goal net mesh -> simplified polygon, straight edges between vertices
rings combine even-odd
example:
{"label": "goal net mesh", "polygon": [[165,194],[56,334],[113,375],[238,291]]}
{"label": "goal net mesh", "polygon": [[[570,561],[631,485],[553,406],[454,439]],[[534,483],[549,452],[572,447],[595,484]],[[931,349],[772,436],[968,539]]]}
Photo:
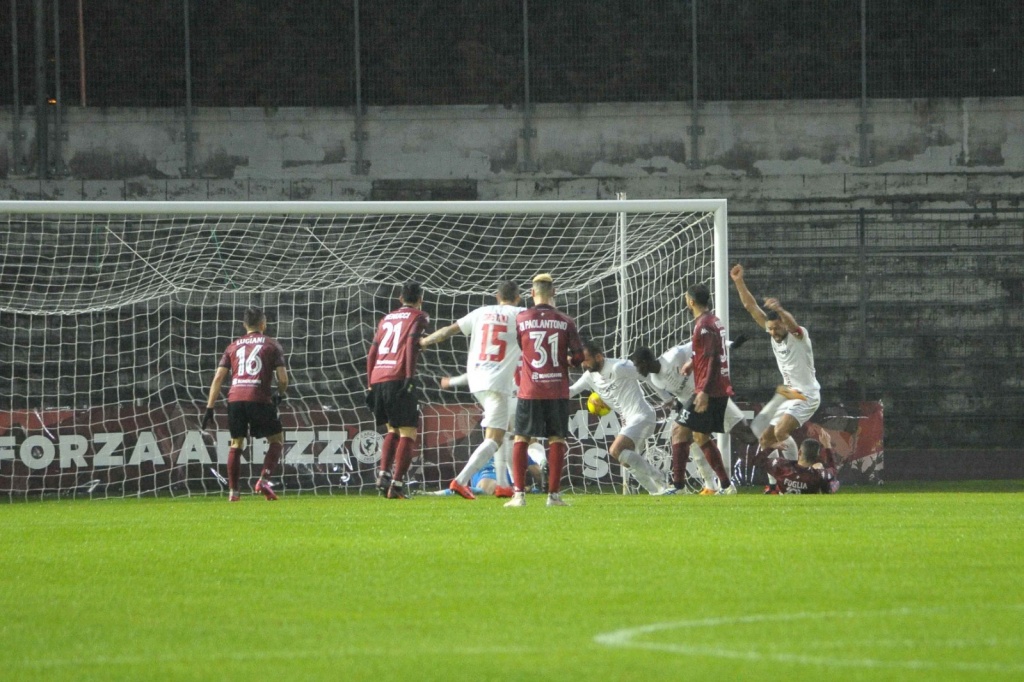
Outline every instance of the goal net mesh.
{"label": "goal net mesh", "polygon": [[[372,487],[382,437],[363,404],[366,352],[379,318],[395,307],[402,282],[421,281],[432,329],[450,324],[477,306],[493,303],[497,284],[510,278],[527,291],[533,274],[549,271],[556,281],[558,307],[575,319],[584,339],[597,339],[613,358],[646,344],[659,353],[687,337],[691,323],[681,296],[688,283],[713,281],[713,214],[701,212],[619,213],[447,213],[440,202],[432,214],[287,214],[287,203],[277,215],[41,214],[4,213],[0,277],[0,494],[13,498],[44,494],[103,497],[157,493],[192,494],[223,493],[228,443],[224,395],[217,404],[218,430],[201,431],[200,422],[212,377],[226,344],[244,333],[239,319],[247,305],[265,309],[269,333],[284,346],[292,388],[280,409],[286,437],[285,455],[274,479],[279,491],[333,494],[367,491]],[[468,391],[440,390],[438,379],[464,372],[468,339],[461,336],[424,352],[419,365],[422,417],[412,477],[420,491],[444,488],[483,437],[479,410]],[[614,414],[598,420],[574,400],[570,445],[563,488],[576,492],[615,490],[624,482],[605,451],[618,429]],[[257,475],[267,444],[259,439],[248,446],[242,465],[243,490]],[[667,420],[645,448],[661,467],[667,450]]]}

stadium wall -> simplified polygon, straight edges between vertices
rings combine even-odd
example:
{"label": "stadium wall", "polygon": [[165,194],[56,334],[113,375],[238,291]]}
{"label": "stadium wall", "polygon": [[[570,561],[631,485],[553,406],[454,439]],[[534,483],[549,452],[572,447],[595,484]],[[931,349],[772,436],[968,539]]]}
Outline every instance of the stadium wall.
{"label": "stadium wall", "polygon": [[[625,191],[631,198],[726,195],[745,209],[784,207],[800,200],[839,206],[883,200],[955,203],[1017,197],[1024,165],[1024,98],[870,100],[867,116],[866,157],[861,157],[860,104],[857,100],[810,100],[755,102],[709,102],[701,105],[695,147],[687,127],[695,122],[688,103],[537,105],[530,118],[536,136],[523,136],[524,119],[518,107],[478,106],[370,108],[358,121],[351,108],[197,109],[193,118],[193,175],[187,176],[183,109],[63,109],[59,159],[54,159],[53,180],[37,180],[31,164],[35,149],[33,108],[20,112],[21,159],[14,159],[10,134],[0,139],[0,197],[60,199],[218,199],[263,200],[395,198],[601,198]],[[0,129],[14,132],[13,111],[0,109]],[[361,170],[357,158],[369,163]]]}

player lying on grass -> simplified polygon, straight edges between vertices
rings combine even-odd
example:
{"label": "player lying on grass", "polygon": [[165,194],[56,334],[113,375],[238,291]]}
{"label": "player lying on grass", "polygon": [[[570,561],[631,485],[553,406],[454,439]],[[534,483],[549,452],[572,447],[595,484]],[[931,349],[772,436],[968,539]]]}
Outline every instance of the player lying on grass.
{"label": "player lying on grass", "polygon": [[629,470],[639,483],[652,495],[661,495],[674,493],[676,489],[666,486],[662,474],[637,451],[654,432],[656,425],[656,413],[647,402],[640,385],[640,375],[632,361],[610,358],[606,358],[600,345],[593,341],[583,344],[583,375],[570,387],[569,394],[571,398],[585,391],[596,392],[604,403],[615,412],[619,419],[621,428],[608,450],[609,455]]}
{"label": "player lying on grass", "polygon": [[[648,347],[638,347],[630,358],[640,375],[646,378],[647,382],[663,402],[663,407],[679,412],[694,393],[694,384],[692,372],[682,372],[692,356],[692,341],[672,348],[659,357]],[[687,459],[694,462],[703,484],[702,495],[711,495],[721,488],[698,443],[692,443],[688,451],[683,451],[684,442],[682,427],[674,423],[671,435],[672,450],[671,454],[673,487],[678,491],[685,489]],[[730,397],[727,403],[724,421],[724,430],[729,433],[749,430],[743,413]],[[728,343],[731,350],[739,349],[747,340],[746,336],[741,335]],[[744,433],[748,439],[752,435]]]}
{"label": "player lying on grass", "polygon": [[422,349],[461,333],[471,336],[465,374],[455,380],[446,378],[441,381],[441,388],[468,384],[474,397],[484,410],[482,425],[485,429],[485,438],[472,454],[464,467],[450,484],[450,489],[467,499],[473,499],[473,492],[467,487],[474,474],[491,458],[496,458],[498,497],[512,497],[513,492],[507,477],[508,448],[504,440],[514,424],[516,405],[514,374],[519,364],[521,351],[516,342],[515,320],[517,315],[526,309],[518,305],[521,300],[518,287],[514,282],[506,281],[499,286],[496,294],[497,304],[484,306],[476,309],[454,323],[431,334],[420,341]]}
{"label": "player lying on grass", "polygon": [[[496,460],[492,459],[474,473],[467,486],[474,496],[482,496],[493,495],[497,497],[502,497],[498,494],[498,473],[496,469]],[[539,444],[534,444],[529,448],[531,461],[528,467],[527,472],[534,487],[528,492],[539,493],[542,489],[543,466],[545,461],[543,447]],[[450,487],[428,494],[438,496],[450,496],[459,494]],[[504,476],[508,480],[508,470]]]}
{"label": "player lying on grass", "polygon": [[836,492],[840,486],[836,474],[836,463],[831,448],[831,437],[823,428],[819,434],[820,440],[806,439],[800,444],[798,457],[796,462],[781,458],[771,458],[768,451],[760,450],[752,461],[755,466],[762,466],[777,480],[781,494],[827,494]]}
{"label": "player lying on grass", "polygon": [[[210,388],[206,410],[202,423],[203,430],[216,425],[214,408],[224,381],[230,376],[231,384],[228,394],[228,424],[231,438],[227,466],[230,503],[239,501],[239,479],[241,455],[244,450],[246,438],[267,438],[269,444],[259,479],[254,486],[255,491],[264,495],[267,500],[277,500],[269,479],[282,454],[284,439],[283,430],[277,407],[285,398],[289,383],[283,347],[276,340],[266,335],[267,321],[262,309],[251,307],[244,312],[243,323],[246,334],[229,344],[222,356]],[[278,392],[271,396],[271,382],[276,376]]]}

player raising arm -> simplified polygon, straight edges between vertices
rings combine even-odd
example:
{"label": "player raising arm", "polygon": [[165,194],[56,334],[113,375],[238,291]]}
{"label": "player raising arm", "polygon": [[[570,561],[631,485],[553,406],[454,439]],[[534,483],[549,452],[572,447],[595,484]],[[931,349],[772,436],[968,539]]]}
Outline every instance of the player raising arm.
{"label": "player raising arm", "polygon": [[[423,349],[461,333],[471,336],[466,372],[469,387],[484,413],[481,423],[485,430],[485,438],[450,485],[450,489],[466,499],[475,499],[469,485],[474,475],[493,457],[497,481],[495,492],[496,497],[511,497],[513,492],[508,480],[507,455],[504,441],[515,413],[515,394],[514,375],[520,360],[521,352],[516,339],[515,323],[517,315],[525,309],[518,305],[521,300],[518,287],[514,282],[507,281],[499,286],[496,294],[497,304],[478,308],[451,325],[438,330],[420,341]],[[442,379],[442,388],[451,388],[451,381]]]}
{"label": "player raising arm", "polygon": [[[737,264],[731,269],[730,274],[744,307],[758,325],[770,335],[771,344],[783,382],[774,395],[752,422],[751,427],[755,435],[759,437],[760,448],[765,451],[779,449],[791,459],[795,456],[796,446],[790,435],[815,413],[821,402],[820,385],[817,381],[812,344],[807,329],[799,325],[791,313],[784,309],[778,299],[769,298],[764,301],[765,311],[758,304],[745,283],[743,265]],[[773,488],[774,482],[770,479],[768,492],[778,492]]]}
{"label": "player raising arm", "polygon": [[420,347],[419,342],[429,321],[427,314],[422,311],[423,291],[419,282],[409,282],[403,286],[399,300],[402,306],[383,317],[379,324],[368,354],[367,363],[368,386],[367,405],[373,411],[377,425],[386,424],[387,432],[383,440],[380,471],[377,480],[377,488],[389,499],[408,499],[404,478],[412,461],[419,419],[418,400],[414,378]]}
{"label": "player raising arm", "polygon": [[834,456],[831,450],[831,437],[823,428],[819,434],[820,441],[808,438],[801,443],[798,457],[795,463],[783,458],[769,458],[767,451],[759,451],[752,462],[757,466],[763,466],[777,480],[781,494],[827,494],[836,492],[839,487]]}
{"label": "player raising arm", "polygon": [[637,450],[653,433],[656,426],[656,413],[646,401],[639,382],[640,376],[632,361],[605,357],[602,349],[596,342],[590,341],[583,345],[583,359],[582,366],[586,371],[570,388],[570,398],[586,390],[597,393],[600,397],[619,417],[621,428],[608,451],[611,456],[630,471],[640,484],[652,495],[661,495],[674,492],[674,488],[668,488],[664,485],[663,476]]}
{"label": "player raising arm", "polygon": [[[230,376],[231,384],[228,395],[228,424],[231,438],[227,464],[230,502],[239,501],[239,479],[240,461],[247,436],[254,439],[266,437],[269,444],[259,479],[253,489],[269,500],[277,499],[269,479],[282,454],[284,437],[277,406],[285,399],[289,383],[283,349],[277,341],[265,334],[267,323],[265,313],[255,306],[245,309],[243,321],[246,334],[229,344],[222,356],[210,388],[206,410],[202,423],[203,430],[215,424],[214,408],[224,381]],[[278,392],[271,396],[271,382],[276,375]]]}
{"label": "player raising arm", "polygon": [[521,507],[526,505],[525,486],[529,443],[532,438],[547,438],[549,446],[548,458],[549,490],[547,506],[565,506],[559,491],[566,450],[565,438],[568,434],[569,406],[569,387],[568,370],[570,366],[578,366],[583,360],[582,344],[574,321],[554,308],[555,289],[552,277],[546,273],[533,277],[531,292],[535,305],[519,314],[516,320],[517,342],[522,351],[513,458],[514,495],[506,507]]}

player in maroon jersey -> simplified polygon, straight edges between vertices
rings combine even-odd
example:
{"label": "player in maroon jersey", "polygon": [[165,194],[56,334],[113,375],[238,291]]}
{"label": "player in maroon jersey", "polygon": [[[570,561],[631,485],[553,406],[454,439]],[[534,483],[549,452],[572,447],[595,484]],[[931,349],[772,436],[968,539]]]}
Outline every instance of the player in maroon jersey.
{"label": "player in maroon jersey", "polygon": [[[231,384],[228,395],[228,422],[231,439],[227,465],[229,486],[229,502],[239,501],[238,482],[241,456],[245,446],[246,437],[267,439],[269,444],[260,476],[254,487],[255,491],[264,495],[267,500],[277,500],[269,479],[282,454],[284,439],[283,428],[276,408],[285,397],[289,383],[283,349],[279,342],[265,334],[267,323],[265,314],[260,308],[250,307],[244,312],[243,323],[247,333],[230,344],[223,354],[209,392],[207,407],[202,423],[203,430],[215,424],[214,407],[224,381],[230,376]],[[271,382],[276,375],[278,393],[271,395]]]}
{"label": "player in maroon jersey", "polygon": [[679,412],[677,422],[682,428],[680,434],[682,452],[689,452],[691,441],[695,441],[718,478],[721,488],[716,494],[732,495],[737,492],[725,468],[721,453],[711,434],[724,432],[724,421],[729,399],[733,394],[729,373],[728,357],[726,351],[726,331],[720,320],[709,310],[710,292],[705,284],[690,285],[685,294],[686,305],[696,319],[692,336],[692,361],[683,366],[683,371],[693,371],[694,393]]}
{"label": "player in maroon jersey", "polygon": [[525,506],[525,484],[529,443],[532,438],[547,438],[549,446],[548,456],[549,478],[547,506],[564,506],[559,493],[561,475],[567,448],[565,441],[568,431],[569,407],[569,366],[579,366],[584,358],[582,344],[574,321],[554,308],[555,288],[550,274],[540,274],[533,278],[532,295],[534,306],[518,314],[516,320],[517,341],[522,350],[513,451],[513,468],[514,490],[512,499],[504,505],[512,508]]}
{"label": "player in maroon jersey", "polygon": [[429,322],[429,316],[422,311],[423,291],[419,282],[409,282],[404,285],[399,299],[402,306],[386,315],[379,324],[367,358],[368,393],[367,406],[373,411],[377,425],[386,424],[387,432],[383,441],[380,470],[376,482],[377,488],[390,499],[403,499],[408,497],[404,479],[412,460],[419,419],[418,398],[414,381],[415,370],[420,350],[420,340]]}
{"label": "player in maroon jersey", "polygon": [[836,474],[836,466],[831,447],[831,437],[823,428],[819,434],[820,441],[808,438],[801,443],[796,463],[781,456],[769,460],[768,451],[760,450],[753,460],[754,466],[763,466],[776,480],[782,494],[827,494],[836,492],[840,486]]}

